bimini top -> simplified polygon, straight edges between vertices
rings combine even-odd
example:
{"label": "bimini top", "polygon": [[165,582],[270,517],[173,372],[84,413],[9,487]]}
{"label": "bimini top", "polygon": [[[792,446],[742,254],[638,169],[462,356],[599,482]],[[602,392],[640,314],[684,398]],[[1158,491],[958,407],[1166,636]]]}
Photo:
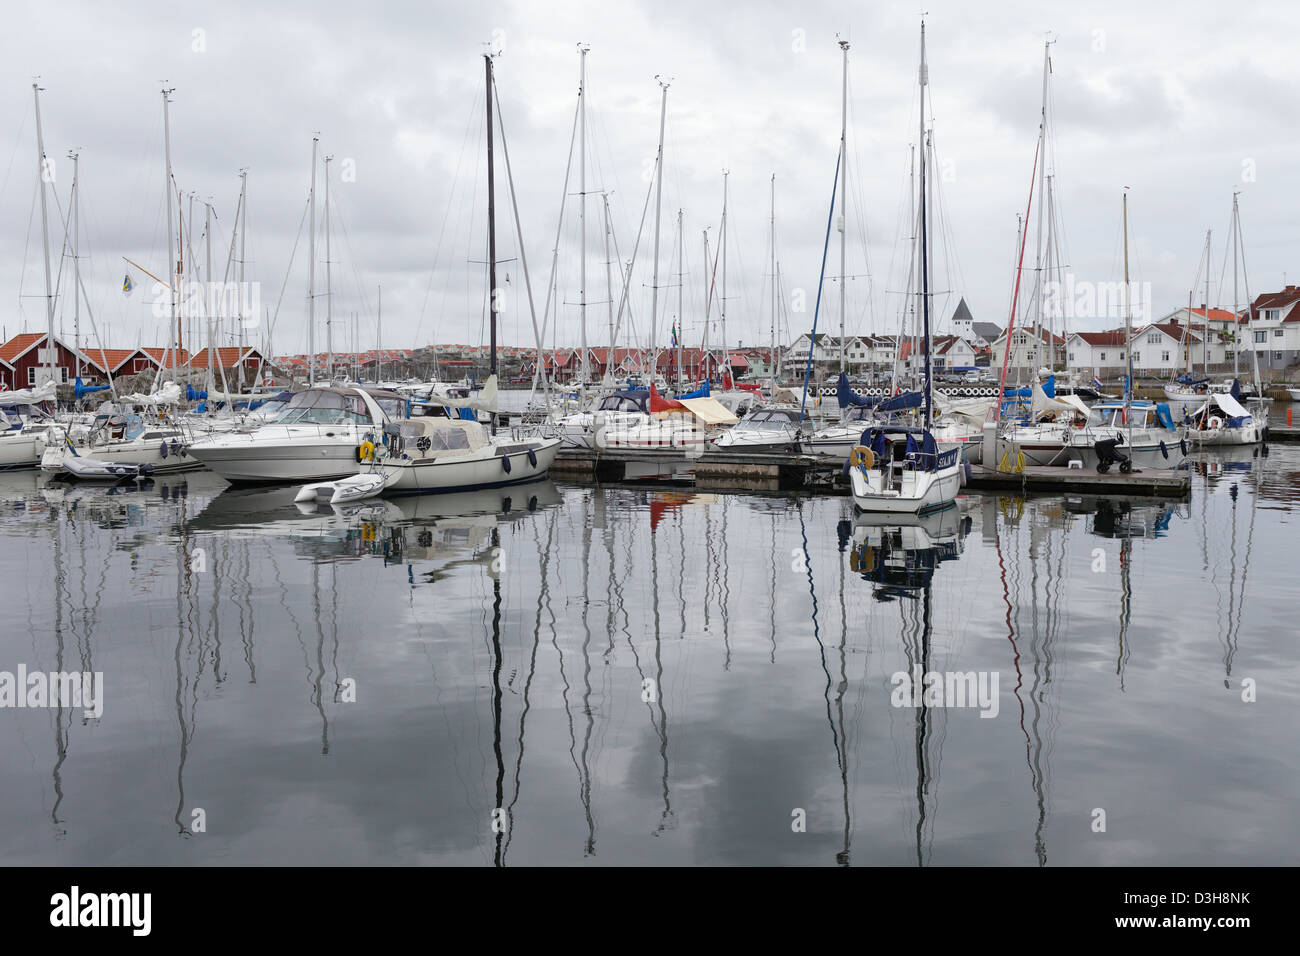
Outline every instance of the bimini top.
{"label": "bimini top", "polygon": [[602,399],[598,407],[599,411],[616,411],[648,413],[648,407],[649,389],[631,389],[614,392]]}

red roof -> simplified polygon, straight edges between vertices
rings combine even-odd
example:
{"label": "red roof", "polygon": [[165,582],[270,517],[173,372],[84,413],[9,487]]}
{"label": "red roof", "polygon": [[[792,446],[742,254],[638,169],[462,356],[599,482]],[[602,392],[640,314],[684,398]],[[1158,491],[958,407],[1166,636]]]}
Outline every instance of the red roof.
{"label": "red roof", "polygon": [[93,366],[101,372],[114,373],[138,353],[139,349],[103,349],[97,347],[83,351],[84,358]]}
{"label": "red roof", "polygon": [[0,346],[0,359],[7,364],[11,363],[39,342],[44,340],[46,333],[23,333],[14,337],[7,342]]}
{"label": "red roof", "polygon": [[139,351],[143,352],[153,360],[154,364],[162,364],[165,358],[166,363],[169,368],[174,361],[177,366],[183,366],[189,362],[189,352],[184,349],[169,349],[165,347],[142,347]]}
{"label": "red roof", "polygon": [[[1280,292],[1259,295],[1249,309],[1256,318],[1264,309],[1286,309],[1300,301],[1300,288],[1294,285],[1288,285]],[[1290,314],[1283,321],[1292,322],[1300,321],[1300,309],[1292,309]]]}
{"label": "red roof", "polygon": [[1126,333],[1122,330],[1113,330],[1100,332],[1076,332],[1075,335],[1091,346],[1106,347],[1123,347],[1126,343]]}
{"label": "red roof", "polygon": [[[248,348],[242,351],[237,347],[220,347],[215,350],[212,363],[214,367],[223,368],[233,368],[250,357],[256,359],[261,357],[256,349]],[[209,366],[209,350],[205,348],[193,358],[192,367],[201,369]]]}

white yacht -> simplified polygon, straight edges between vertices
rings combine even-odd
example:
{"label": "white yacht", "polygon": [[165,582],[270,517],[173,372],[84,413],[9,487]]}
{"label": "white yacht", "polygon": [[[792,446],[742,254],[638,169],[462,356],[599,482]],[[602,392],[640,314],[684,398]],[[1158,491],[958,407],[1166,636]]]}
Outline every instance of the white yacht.
{"label": "white yacht", "polygon": [[1201,406],[1189,415],[1187,421],[1187,439],[1199,445],[1252,445],[1264,440],[1266,429],[1266,420],[1262,414],[1258,417],[1228,393],[1212,392]]}
{"label": "white yacht", "polygon": [[375,443],[385,423],[405,417],[407,402],[400,394],[372,388],[323,386],[296,392],[273,420],[252,430],[209,435],[196,440],[188,447],[189,454],[232,483],[277,482],[316,482],[358,474],[363,442]]}
{"label": "white yacht", "polygon": [[798,408],[769,406],[753,409],[737,423],[714,440],[713,445],[716,449],[731,451],[744,450],[773,452],[777,451],[798,450],[800,443],[800,414]]}
{"label": "white yacht", "polygon": [[0,470],[6,470],[38,467],[52,433],[58,438],[54,419],[44,410],[43,403],[54,399],[54,391],[52,386],[47,390],[23,390],[19,392],[0,392]]}

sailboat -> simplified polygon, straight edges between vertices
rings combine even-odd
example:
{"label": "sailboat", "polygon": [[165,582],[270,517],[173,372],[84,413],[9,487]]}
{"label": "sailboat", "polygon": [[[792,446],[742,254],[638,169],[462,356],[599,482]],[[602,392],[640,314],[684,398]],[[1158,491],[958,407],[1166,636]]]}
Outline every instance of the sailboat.
{"label": "sailboat", "polygon": [[[1265,440],[1267,429],[1266,402],[1256,397],[1250,409],[1240,404],[1241,390],[1236,374],[1240,350],[1238,343],[1234,343],[1234,377],[1228,392],[1210,391],[1202,405],[1189,415],[1187,439],[1199,445],[1250,445]],[[1241,235],[1237,193],[1234,193],[1230,230],[1233,250],[1233,317],[1238,316],[1237,283],[1239,259],[1244,263],[1239,246]],[[1261,395],[1257,350],[1252,349],[1255,396]],[[1207,303],[1207,336],[1208,332],[1208,307]],[[1249,302],[1248,283],[1246,293]]]}
{"label": "sailboat", "polygon": [[1128,364],[1123,400],[1102,402],[1093,406],[1087,422],[1080,428],[1070,430],[1066,460],[1080,460],[1084,467],[1095,467],[1099,473],[1105,473],[1112,462],[1110,452],[1118,448],[1128,460],[1120,460],[1120,471],[1127,473],[1137,466],[1175,468],[1183,462],[1187,451],[1186,430],[1173,421],[1167,404],[1133,399],[1133,366],[1127,219],[1127,191],[1122,198],[1125,322],[1125,352]]}
{"label": "sailboat", "polygon": [[[874,426],[863,432],[860,445],[851,452],[848,467],[854,505],[859,511],[911,514],[922,513],[945,507],[955,499],[960,488],[964,464],[960,446],[941,451],[931,430],[933,409],[931,308],[929,284],[927,194],[926,185],[926,151],[920,150],[919,180],[920,224],[920,293],[923,323],[923,424],[920,428]],[[927,140],[925,95],[928,78],[925,53],[924,21],[921,27],[920,88],[920,129],[923,144]]]}

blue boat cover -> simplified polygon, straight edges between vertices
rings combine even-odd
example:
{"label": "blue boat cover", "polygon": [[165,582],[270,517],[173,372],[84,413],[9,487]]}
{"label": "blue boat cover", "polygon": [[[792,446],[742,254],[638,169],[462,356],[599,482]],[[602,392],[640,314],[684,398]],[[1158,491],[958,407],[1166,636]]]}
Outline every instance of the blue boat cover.
{"label": "blue boat cover", "polygon": [[903,392],[880,402],[877,410],[883,412],[919,408],[923,402],[923,397],[921,392]]}
{"label": "blue boat cover", "polygon": [[690,399],[707,397],[711,397],[710,383],[706,381],[703,386],[695,391],[676,396],[676,399]]}
{"label": "blue boat cover", "polygon": [[1169,405],[1166,403],[1162,402],[1156,404],[1156,415],[1157,419],[1162,426],[1171,430],[1175,429]]}
{"label": "blue boat cover", "polygon": [[842,409],[846,407],[860,407],[874,405],[882,400],[878,397],[859,395],[853,391],[845,373],[841,372],[838,377],[836,389],[838,405]]}

